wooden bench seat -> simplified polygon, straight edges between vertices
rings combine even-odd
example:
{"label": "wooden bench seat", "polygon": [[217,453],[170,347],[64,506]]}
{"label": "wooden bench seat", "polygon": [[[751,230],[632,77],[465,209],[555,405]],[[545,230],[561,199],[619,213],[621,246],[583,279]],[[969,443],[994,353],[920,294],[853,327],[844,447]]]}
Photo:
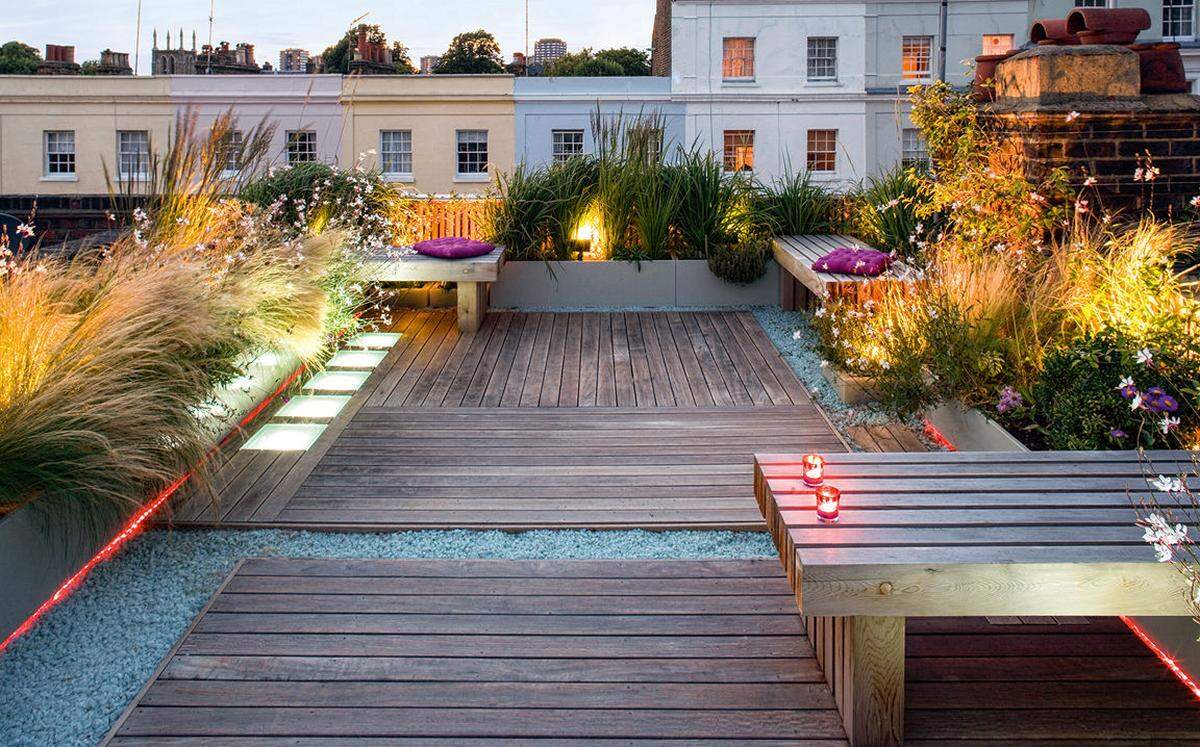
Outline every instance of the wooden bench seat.
{"label": "wooden bench seat", "polygon": [[410,252],[406,253],[397,246],[373,256],[365,262],[364,279],[376,282],[456,282],[458,287],[457,294],[458,325],[460,330],[470,332],[478,330],[486,313],[490,284],[497,280],[505,252],[504,247],[498,247],[489,254],[472,258],[452,260],[436,258]]}
{"label": "wooden bench seat", "polygon": [[809,301],[862,296],[865,289],[892,281],[909,270],[908,266],[896,261],[890,270],[881,276],[871,277],[816,271],[813,266],[818,259],[839,247],[874,248],[857,239],[842,235],[819,234],[815,235],[782,236],[774,238],[774,257],[780,268],[780,305],[786,310],[793,310],[809,305]]}

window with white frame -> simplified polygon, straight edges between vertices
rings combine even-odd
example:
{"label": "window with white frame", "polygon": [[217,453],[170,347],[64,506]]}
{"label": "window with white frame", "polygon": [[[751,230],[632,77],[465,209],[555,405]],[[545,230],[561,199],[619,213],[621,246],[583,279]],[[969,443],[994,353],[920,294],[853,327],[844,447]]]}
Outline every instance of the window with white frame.
{"label": "window with white frame", "polygon": [[755,76],[755,37],[725,37],[723,41],[722,74],[724,80],[753,80]]}
{"label": "window with white frame", "polygon": [[926,144],[919,130],[915,128],[902,128],[902,157],[901,162],[904,167],[920,166],[930,163]]}
{"label": "window with white frame", "polygon": [[299,130],[297,131],[287,131],[286,136],[286,159],[289,164],[312,162],[317,161],[316,152],[317,141],[315,132],[310,130]]}
{"label": "window with white frame", "polygon": [[807,41],[807,77],[808,81],[837,80],[837,37],[809,37]]}
{"label": "window with white frame", "polygon": [[818,172],[832,172],[836,170],[837,130],[829,129],[807,131],[807,170]]}
{"label": "window with white frame", "polygon": [[241,131],[231,129],[224,136],[221,145],[222,158],[224,163],[223,172],[228,175],[233,175],[239,173],[242,167],[244,143],[244,136]]}
{"label": "window with white frame", "polygon": [[1014,49],[1014,34],[986,34],[982,36],[981,50],[981,54],[986,55],[991,55],[1006,54]]}
{"label": "window with white frame", "polygon": [[484,130],[458,130],[456,134],[456,163],[457,175],[470,177],[488,174],[488,132]]}
{"label": "window with white frame", "polygon": [[1194,17],[1195,0],[1163,0],[1162,13],[1162,38],[1167,41],[1189,41],[1195,38]]}
{"label": "window with white frame", "polygon": [[922,80],[930,78],[931,72],[932,50],[933,36],[902,36],[902,78],[906,80]]}
{"label": "window with white frame", "polygon": [[143,179],[149,176],[149,132],[142,130],[135,131],[118,131],[118,175],[120,179],[129,180]]}
{"label": "window with white frame", "polygon": [[570,130],[552,130],[552,158],[554,163],[563,163],[584,153],[584,130],[580,129]]}
{"label": "window with white frame", "polygon": [[44,131],[44,176],[52,178],[57,177],[62,178],[75,176],[76,170],[75,135],[74,131]]}
{"label": "window with white frame", "polygon": [[751,172],[754,168],[754,150],[755,130],[725,130],[723,134],[724,138],[723,163],[725,172]]}
{"label": "window with white frame", "polygon": [[410,130],[385,130],[380,132],[380,146],[381,168],[385,175],[396,177],[398,176],[407,177],[413,174],[412,134]]}

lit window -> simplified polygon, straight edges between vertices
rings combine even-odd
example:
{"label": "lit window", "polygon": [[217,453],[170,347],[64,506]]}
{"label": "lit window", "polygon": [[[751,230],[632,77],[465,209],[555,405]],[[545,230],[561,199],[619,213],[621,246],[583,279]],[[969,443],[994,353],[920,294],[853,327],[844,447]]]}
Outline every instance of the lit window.
{"label": "lit window", "polygon": [[748,172],[754,170],[754,142],[755,132],[751,130],[724,130],[724,169],[728,172]]}
{"label": "lit window", "polygon": [[1103,8],[1108,7],[1107,0],[1074,0],[1074,7],[1097,8]]}
{"label": "lit window", "polygon": [[1162,14],[1163,22],[1162,36],[1164,40],[1182,40],[1186,41],[1194,39],[1194,0],[1163,0]]}
{"label": "lit window", "polygon": [[926,144],[919,130],[915,128],[903,128],[902,133],[902,165],[906,167],[919,166],[929,163],[929,159]]}
{"label": "lit window", "polygon": [[241,171],[244,145],[244,137],[242,132],[237,130],[231,130],[226,133],[221,148],[225,165],[224,170],[226,174],[236,174]]}
{"label": "lit window", "polygon": [[552,157],[554,163],[562,163],[584,153],[584,130],[552,130]]}
{"label": "lit window", "polygon": [[807,166],[810,171],[831,172],[836,171],[837,130],[809,130],[807,134]]}
{"label": "lit window", "polygon": [[457,135],[457,174],[465,176],[484,175],[488,174],[488,132],[484,130],[458,130]]}
{"label": "lit window", "polygon": [[921,80],[929,78],[931,72],[932,44],[933,38],[929,36],[902,36],[902,77],[907,80]]}
{"label": "lit window", "polygon": [[149,176],[149,133],[145,131],[118,131],[118,177],[125,180],[144,179]]}
{"label": "lit window", "polygon": [[44,150],[45,154],[44,173],[47,177],[64,176],[70,176],[76,174],[75,135],[74,131],[45,131],[44,136]]}
{"label": "lit window", "polygon": [[810,37],[807,42],[807,79],[811,81],[824,80],[835,80],[837,76],[837,37]]}
{"label": "lit window", "polygon": [[731,37],[723,39],[723,78],[727,80],[749,80],[755,77],[755,39],[751,37]]}
{"label": "lit window", "polygon": [[316,132],[308,130],[288,131],[286,135],[286,156],[288,164],[312,162],[316,161]]}
{"label": "lit window", "polygon": [[982,55],[993,55],[1006,54],[1014,49],[1014,34],[985,34],[982,38]]}
{"label": "lit window", "polygon": [[393,176],[411,176],[413,172],[412,135],[410,130],[397,130],[393,131],[380,131],[380,142],[381,166],[383,173]]}

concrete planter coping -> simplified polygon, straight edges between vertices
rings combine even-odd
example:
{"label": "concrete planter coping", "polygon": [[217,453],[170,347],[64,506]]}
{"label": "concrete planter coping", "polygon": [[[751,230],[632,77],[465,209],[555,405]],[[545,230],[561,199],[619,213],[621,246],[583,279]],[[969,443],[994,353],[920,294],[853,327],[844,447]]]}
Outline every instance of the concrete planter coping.
{"label": "concrete planter coping", "polygon": [[872,378],[850,374],[837,368],[827,361],[822,361],[820,365],[820,372],[838,396],[846,405],[855,406],[866,403],[879,401],[879,394],[872,384]]}
{"label": "concrete planter coping", "polygon": [[764,276],[749,285],[733,285],[713,275],[704,260],[660,260],[641,262],[611,261],[582,262],[570,261],[541,262],[533,261],[509,261],[501,269],[499,279],[492,287],[490,304],[494,308],[581,309],[595,308],[714,307],[760,305],[771,305],[777,302],[778,284],[778,267],[770,261]]}

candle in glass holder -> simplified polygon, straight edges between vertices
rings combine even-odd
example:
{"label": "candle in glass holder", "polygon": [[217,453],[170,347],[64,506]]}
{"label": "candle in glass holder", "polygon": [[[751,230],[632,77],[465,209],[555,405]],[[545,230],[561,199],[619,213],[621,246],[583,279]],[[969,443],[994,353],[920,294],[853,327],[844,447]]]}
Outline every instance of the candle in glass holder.
{"label": "candle in glass holder", "polygon": [[824,460],[821,456],[814,454],[810,454],[803,457],[802,463],[804,483],[809,486],[816,486],[822,484],[823,480]]}
{"label": "candle in glass holder", "polygon": [[827,523],[834,523],[839,520],[840,502],[840,492],[838,488],[832,486],[824,485],[817,488],[815,493],[817,517],[820,522]]}

